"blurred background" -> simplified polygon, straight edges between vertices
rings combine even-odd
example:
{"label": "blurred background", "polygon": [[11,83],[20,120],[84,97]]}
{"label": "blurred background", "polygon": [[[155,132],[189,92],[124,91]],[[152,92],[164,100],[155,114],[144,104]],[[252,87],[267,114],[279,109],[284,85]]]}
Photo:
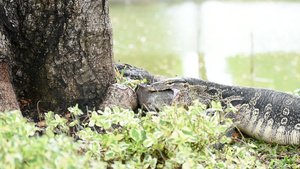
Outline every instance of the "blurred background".
{"label": "blurred background", "polygon": [[260,0],[254,1],[248,0],[244,1],[222,0],[216,1],[208,0],[109,0],[110,10],[110,16],[112,21],[114,34],[114,56],[116,62],[126,63],[143,68],[154,74],[158,74],[168,77],[194,77],[224,84],[261,87],[285,91],[293,91],[300,87],[300,1],[266,1]]}

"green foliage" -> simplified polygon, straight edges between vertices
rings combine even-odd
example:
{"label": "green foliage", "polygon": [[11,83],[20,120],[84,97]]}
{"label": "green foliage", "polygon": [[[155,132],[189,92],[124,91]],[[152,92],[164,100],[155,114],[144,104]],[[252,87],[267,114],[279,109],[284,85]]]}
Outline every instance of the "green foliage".
{"label": "green foliage", "polygon": [[[87,114],[91,117],[83,124],[79,124],[79,117],[83,112],[77,106],[69,108],[74,121],[67,125],[67,120],[51,112],[45,114],[47,127],[43,129],[36,128],[33,123],[29,123],[16,112],[0,113],[0,168],[124,168],[268,168],[278,168],[299,167],[296,162],[299,158],[296,153],[297,147],[272,145],[251,139],[245,139],[239,142],[233,143],[230,138],[222,136],[229,126],[234,125],[230,119],[224,119],[224,115],[230,111],[235,111],[232,107],[223,111],[220,103],[212,102],[212,106],[209,110],[199,103],[196,103],[187,110],[174,107],[166,107],[160,112],[149,112],[145,115],[128,110],[121,110],[116,107],[112,109],[107,108],[103,111],[92,111]],[[69,135],[69,126],[76,127],[76,135],[81,139],[74,141]],[[214,145],[224,142],[224,147],[219,150],[215,149]],[[215,113],[208,115],[211,110]],[[295,154],[285,153],[294,151]],[[40,136],[40,132],[45,133]]]}
{"label": "green foliage", "polygon": [[[136,88],[138,84],[141,84],[147,82],[147,80],[146,79],[140,80],[136,79],[138,80],[128,79],[124,77],[124,73],[127,67],[125,66],[123,70],[122,69],[121,74],[117,73],[116,80],[117,83],[122,84],[123,84],[130,87],[134,90]],[[118,72],[118,70],[116,67],[116,71]]]}
{"label": "green foliage", "polygon": [[25,118],[21,117],[17,111],[13,111],[11,112],[0,113],[0,168],[89,168],[89,166],[103,166],[101,161],[97,162],[92,159],[87,155],[80,155],[80,149],[79,144],[73,141],[71,137],[69,137],[64,134],[53,135],[55,126],[65,132],[65,121],[60,117],[55,115],[51,112],[47,114],[47,121],[50,122],[45,135],[39,136],[37,132],[41,130],[32,123],[28,123]]}

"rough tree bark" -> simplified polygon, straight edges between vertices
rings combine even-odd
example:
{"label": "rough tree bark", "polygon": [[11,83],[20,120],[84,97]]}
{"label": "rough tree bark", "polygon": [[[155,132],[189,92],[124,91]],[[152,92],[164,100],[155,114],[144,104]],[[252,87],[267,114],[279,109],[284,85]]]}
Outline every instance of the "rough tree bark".
{"label": "rough tree bark", "polygon": [[10,69],[8,64],[7,63],[8,61],[6,57],[7,56],[10,54],[9,46],[9,42],[8,41],[5,37],[5,35],[1,33],[1,32],[5,32],[4,31],[0,31],[0,45],[0,49],[4,49],[0,51],[0,111],[11,110],[19,110],[18,101],[17,103],[16,97],[14,92],[13,87],[11,83]]}
{"label": "rough tree bark", "polygon": [[[10,0],[0,0],[0,31],[7,43],[0,43],[0,62],[7,66],[7,70],[14,87],[17,96],[31,99],[33,105],[39,103],[40,107],[58,111],[64,111],[67,107],[78,103],[83,108],[89,105],[89,108],[98,107],[104,98],[108,86],[114,82],[114,72],[112,46],[112,28],[109,16],[108,0]],[[8,90],[1,85],[0,90],[0,112],[4,109],[11,109],[5,104],[3,94],[3,90]],[[1,73],[0,82],[8,82]],[[17,107],[12,106],[12,110]],[[4,70],[1,66],[0,70]]]}

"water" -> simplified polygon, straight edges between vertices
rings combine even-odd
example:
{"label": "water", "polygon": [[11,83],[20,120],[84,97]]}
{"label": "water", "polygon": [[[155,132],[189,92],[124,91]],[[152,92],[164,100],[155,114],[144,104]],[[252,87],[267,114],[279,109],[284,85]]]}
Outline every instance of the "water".
{"label": "water", "polygon": [[167,77],[184,76],[200,78],[224,84],[262,87],[285,91],[292,91],[300,87],[300,42],[300,3],[284,2],[244,2],[210,1],[199,3],[191,1],[183,1],[178,3],[153,2],[124,5],[124,3],[110,4],[110,13],[114,30],[114,46],[115,60],[131,64],[135,66],[142,67],[154,74],[160,74]]}

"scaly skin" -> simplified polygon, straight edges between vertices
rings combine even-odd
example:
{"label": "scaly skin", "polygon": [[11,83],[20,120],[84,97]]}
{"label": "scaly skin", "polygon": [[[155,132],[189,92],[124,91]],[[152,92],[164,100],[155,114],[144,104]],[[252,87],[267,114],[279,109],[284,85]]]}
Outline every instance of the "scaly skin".
{"label": "scaly skin", "polygon": [[209,105],[211,101],[219,101],[224,105],[230,103],[238,109],[235,119],[237,127],[244,133],[255,138],[271,143],[275,142],[284,145],[291,144],[300,145],[300,97],[289,94],[286,93],[268,89],[225,85],[192,78],[174,78],[157,82],[150,85],[140,85],[137,89],[139,104],[150,110],[159,110],[166,105],[191,105],[195,99],[204,104]]}

